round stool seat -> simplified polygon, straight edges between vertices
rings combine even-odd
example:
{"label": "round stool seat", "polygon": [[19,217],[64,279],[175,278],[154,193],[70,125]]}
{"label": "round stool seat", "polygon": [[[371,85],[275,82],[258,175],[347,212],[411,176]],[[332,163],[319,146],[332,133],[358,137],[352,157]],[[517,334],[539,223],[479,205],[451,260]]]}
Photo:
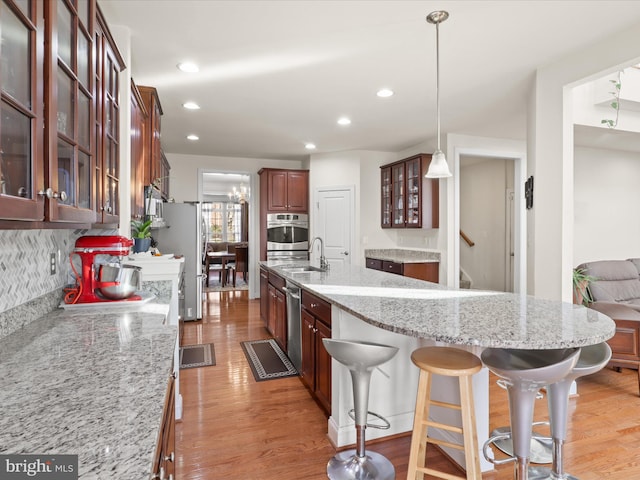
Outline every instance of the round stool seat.
{"label": "round stool seat", "polygon": [[508,381],[525,382],[542,386],[559,381],[565,377],[576,364],[580,349],[576,348],[545,350],[528,350],[490,348],[482,352],[481,357],[484,364],[496,375]]}
{"label": "round stool seat", "polygon": [[467,351],[449,347],[424,347],[416,350],[411,354],[411,359],[414,364],[422,370],[426,370],[434,374],[449,376],[463,376],[472,375],[478,372],[482,369],[482,363],[478,357]]}
{"label": "round stool seat", "polygon": [[351,370],[370,369],[382,364],[391,359],[398,351],[397,347],[367,342],[324,338],[323,341],[325,348],[331,357]]}

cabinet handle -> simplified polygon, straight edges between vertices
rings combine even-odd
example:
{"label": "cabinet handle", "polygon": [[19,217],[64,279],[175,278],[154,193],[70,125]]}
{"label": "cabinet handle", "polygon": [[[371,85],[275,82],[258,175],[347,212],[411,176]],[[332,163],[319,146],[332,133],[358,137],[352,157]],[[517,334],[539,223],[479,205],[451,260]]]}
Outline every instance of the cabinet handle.
{"label": "cabinet handle", "polygon": [[318,329],[317,328],[313,328],[313,333],[317,333],[318,331]]}
{"label": "cabinet handle", "polygon": [[310,325],[308,325],[308,329],[313,331],[313,327]]}
{"label": "cabinet handle", "polygon": [[59,192],[54,192],[52,188],[50,188],[50,187],[45,190],[39,190],[38,195],[47,197],[49,199],[55,198],[59,198],[60,200],[65,201],[68,197],[66,192],[64,191]]}
{"label": "cabinet handle", "polygon": [[311,303],[310,306],[311,308],[315,308],[319,305],[315,303]]}
{"label": "cabinet handle", "polygon": [[171,452],[171,454],[164,457],[163,461],[168,461],[173,463],[175,459],[175,455],[174,452]]}
{"label": "cabinet handle", "polygon": [[350,255],[349,254],[349,252],[347,251],[342,252],[340,253],[346,256]]}

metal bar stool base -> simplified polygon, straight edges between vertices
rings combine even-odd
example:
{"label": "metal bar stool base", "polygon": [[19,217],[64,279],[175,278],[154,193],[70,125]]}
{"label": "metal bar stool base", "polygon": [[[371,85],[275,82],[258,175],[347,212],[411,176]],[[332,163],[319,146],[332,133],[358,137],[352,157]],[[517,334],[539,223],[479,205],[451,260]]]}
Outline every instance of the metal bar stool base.
{"label": "metal bar stool base", "polygon": [[[553,443],[551,437],[545,437],[533,432],[531,438],[530,455],[529,462],[537,464],[551,464],[553,457],[552,451],[553,447]],[[511,438],[497,440],[492,444],[508,456],[513,457],[513,443]],[[509,426],[508,426],[498,428],[491,432],[490,437],[498,435],[509,434],[511,430]]]}
{"label": "metal bar stool base", "polygon": [[375,452],[367,451],[364,457],[358,457],[355,449],[340,452],[330,459],[327,465],[327,475],[330,480],[395,480],[395,470],[393,464],[384,456]]}
{"label": "metal bar stool base", "polygon": [[579,480],[579,479],[569,474],[565,474],[561,476],[555,475],[549,467],[538,466],[536,467],[530,467],[528,472],[528,476],[529,480]]}

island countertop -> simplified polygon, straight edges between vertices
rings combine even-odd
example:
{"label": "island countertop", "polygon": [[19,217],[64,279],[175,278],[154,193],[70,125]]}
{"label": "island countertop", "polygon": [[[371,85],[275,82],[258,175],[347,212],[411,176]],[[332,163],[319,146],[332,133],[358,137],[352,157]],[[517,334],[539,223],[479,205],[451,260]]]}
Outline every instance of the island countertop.
{"label": "island countertop", "polygon": [[445,286],[356,266],[332,266],[328,272],[289,272],[286,267],[294,262],[264,261],[261,265],[366,322],[382,329],[414,337],[436,340],[452,344],[486,347],[523,349],[548,349],[578,347],[600,343],[612,337],[615,332],[615,323],[609,317],[590,309],[564,302],[540,299],[531,296],[498,292],[449,288]]}
{"label": "island countertop", "polygon": [[153,457],[161,424],[165,393],[171,371],[178,327],[165,324],[169,306],[159,301],[152,301],[142,306],[122,308],[82,308],[71,310],[57,310],[0,340],[0,454],[78,455],[79,479],[117,478],[122,479],[145,479],[150,477]]}

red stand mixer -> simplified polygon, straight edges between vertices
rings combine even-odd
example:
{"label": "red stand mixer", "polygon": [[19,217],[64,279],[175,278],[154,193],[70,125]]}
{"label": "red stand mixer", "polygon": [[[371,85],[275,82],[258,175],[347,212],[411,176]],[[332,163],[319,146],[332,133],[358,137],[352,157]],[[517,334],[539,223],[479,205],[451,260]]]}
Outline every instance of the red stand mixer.
{"label": "red stand mixer", "polygon": [[64,300],[67,304],[89,303],[119,301],[132,301],[141,299],[140,295],[133,295],[134,290],[137,285],[132,285],[130,277],[131,272],[135,277],[135,283],[139,284],[139,275],[140,268],[127,265],[113,264],[96,264],[97,255],[120,256],[129,256],[130,248],[134,243],[132,239],[120,236],[84,236],[77,239],[71,256],[78,255],[82,263],[81,273],[79,276],[72,262],[71,266],[77,278],[77,286],[67,290]]}

